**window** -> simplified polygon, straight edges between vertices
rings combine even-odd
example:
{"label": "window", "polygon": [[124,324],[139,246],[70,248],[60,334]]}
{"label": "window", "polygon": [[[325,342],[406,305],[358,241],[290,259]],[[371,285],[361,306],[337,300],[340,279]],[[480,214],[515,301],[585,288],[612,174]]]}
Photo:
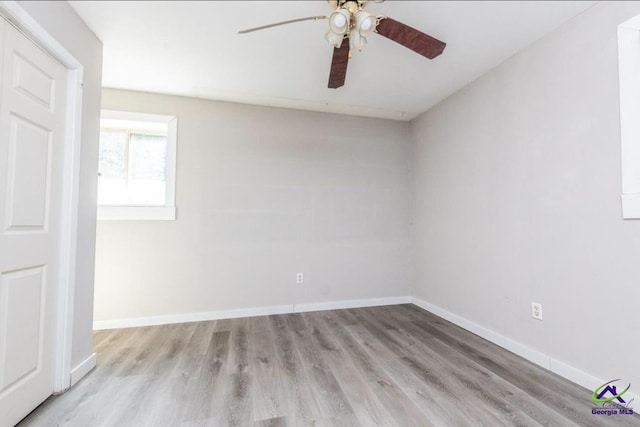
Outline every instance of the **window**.
{"label": "window", "polygon": [[622,155],[622,211],[624,219],[640,219],[640,84],[640,14],[618,26],[619,79],[620,91],[621,145]]}
{"label": "window", "polygon": [[99,150],[98,207],[98,220],[175,220],[175,176],[177,117],[169,116],[111,111],[102,111]]}

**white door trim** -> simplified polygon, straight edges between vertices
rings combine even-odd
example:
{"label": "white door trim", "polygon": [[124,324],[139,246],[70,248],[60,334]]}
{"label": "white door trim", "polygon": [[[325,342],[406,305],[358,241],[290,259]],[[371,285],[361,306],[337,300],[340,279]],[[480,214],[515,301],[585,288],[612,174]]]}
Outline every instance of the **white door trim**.
{"label": "white door trim", "polygon": [[638,78],[638,72],[640,68],[640,14],[618,25],[618,59],[619,81],[621,146],[622,164],[622,215],[624,219],[640,219],[640,172],[637,165],[640,160],[640,128],[637,117],[640,110],[640,102],[638,98],[640,94],[640,82]]}
{"label": "white door trim", "polygon": [[0,1],[0,16],[6,19],[62,64],[67,70],[67,101],[65,135],[62,206],[60,274],[59,286],[55,305],[56,331],[55,355],[56,359],[55,378],[53,388],[54,393],[61,393],[71,386],[73,321],[77,241],[77,225],[78,219],[81,134],[83,66],[67,49],[52,36],[30,15],[23,9],[17,1]]}

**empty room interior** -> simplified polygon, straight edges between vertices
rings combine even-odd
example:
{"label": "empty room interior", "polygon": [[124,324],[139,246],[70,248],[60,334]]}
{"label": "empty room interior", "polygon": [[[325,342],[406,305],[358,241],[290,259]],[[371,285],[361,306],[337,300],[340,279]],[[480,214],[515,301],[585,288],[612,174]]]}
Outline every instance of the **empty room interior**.
{"label": "empty room interior", "polygon": [[0,427],[392,426],[640,426],[640,282],[640,1],[489,1],[317,0],[313,1],[0,1]]}

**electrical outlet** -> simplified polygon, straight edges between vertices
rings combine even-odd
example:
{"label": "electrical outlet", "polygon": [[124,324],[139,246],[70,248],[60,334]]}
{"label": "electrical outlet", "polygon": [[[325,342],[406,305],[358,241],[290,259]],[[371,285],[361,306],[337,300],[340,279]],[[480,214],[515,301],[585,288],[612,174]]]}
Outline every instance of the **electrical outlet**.
{"label": "electrical outlet", "polygon": [[542,308],[542,304],[534,302],[533,301],[531,305],[532,317],[539,320],[543,320]]}
{"label": "electrical outlet", "polygon": [[304,282],[303,273],[297,273],[296,278],[296,283],[298,284],[302,284]]}

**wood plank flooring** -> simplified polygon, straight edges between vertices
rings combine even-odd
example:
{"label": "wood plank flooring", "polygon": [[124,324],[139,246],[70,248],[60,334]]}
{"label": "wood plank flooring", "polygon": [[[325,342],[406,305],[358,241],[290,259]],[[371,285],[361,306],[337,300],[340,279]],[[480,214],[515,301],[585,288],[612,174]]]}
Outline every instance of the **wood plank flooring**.
{"label": "wood plank flooring", "polygon": [[609,417],[592,415],[591,393],[413,305],[392,306],[258,317],[95,332],[94,338],[99,366],[69,392],[49,399],[25,419],[19,426],[136,426],[170,427],[215,426],[455,426],[640,426],[640,417],[623,415]]}

